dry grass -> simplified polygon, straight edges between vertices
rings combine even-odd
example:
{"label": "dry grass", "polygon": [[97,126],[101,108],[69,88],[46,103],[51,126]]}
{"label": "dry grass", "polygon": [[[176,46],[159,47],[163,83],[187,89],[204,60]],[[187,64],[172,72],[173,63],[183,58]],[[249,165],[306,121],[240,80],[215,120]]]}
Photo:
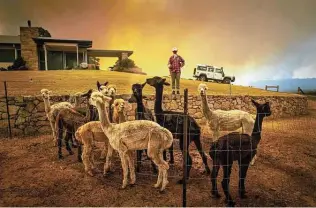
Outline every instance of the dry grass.
{"label": "dry grass", "polygon": [[[43,88],[47,88],[58,94],[72,94],[79,91],[85,91],[91,88],[96,89],[96,81],[104,82],[107,81],[111,84],[116,84],[118,89],[119,94],[127,94],[131,93],[131,85],[138,82],[143,83],[148,76],[135,74],[118,72],[104,71],[92,71],[76,70],[74,71],[36,71],[14,72],[0,72],[0,81],[8,81],[8,93],[10,96],[21,95],[38,95],[40,90]],[[280,93],[253,88],[232,85],[232,95],[259,95],[264,96],[268,95],[273,96],[292,96],[295,94],[284,93]],[[230,89],[229,85],[224,84],[208,83],[209,89],[209,94],[230,94]],[[197,87],[200,81],[186,80],[182,79],[181,82],[181,90],[188,88],[190,94],[197,94]],[[144,94],[154,94],[154,89],[148,86],[144,88]],[[170,93],[171,91],[170,87],[166,87],[165,93]],[[3,92],[3,84],[0,84],[0,92]],[[34,82],[28,82],[31,78]]]}
{"label": "dry grass", "polygon": [[[62,161],[57,161],[57,149],[51,145],[51,135],[32,138],[0,139],[0,206],[129,206],[181,206],[181,200],[182,186],[175,184],[181,173],[182,166],[181,153],[176,152],[176,163],[169,173],[170,182],[165,194],[160,194],[151,185],[156,181],[156,177],[137,174],[137,186],[129,187],[125,190],[120,190],[122,174],[118,157],[114,158],[115,173],[104,178],[100,175],[91,178],[84,174],[82,164],[77,163],[75,156],[68,156]],[[258,158],[255,165],[249,168],[246,184],[248,199],[241,200],[237,196],[238,179],[237,164],[234,165],[231,180],[231,192],[236,201],[238,206],[316,206],[316,177],[315,173],[316,165],[316,110],[311,110],[310,115],[287,119],[269,120],[264,121],[262,140],[260,144]],[[224,206],[224,196],[220,199],[214,199],[210,197],[210,177],[201,174],[202,162],[198,154],[191,146],[191,152],[193,159],[192,178],[187,187],[187,205],[203,207],[214,206]],[[204,141],[204,151],[208,152],[209,142],[205,136]],[[99,161],[98,168],[102,169],[103,162]],[[150,163],[146,162],[145,168],[150,168]],[[223,177],[220,171],[219,181]],[[151,173],[143,169],[145,174]],[[221,187],[219,192],[223,195]],[[174,148],[179,148],[177,143]]]}

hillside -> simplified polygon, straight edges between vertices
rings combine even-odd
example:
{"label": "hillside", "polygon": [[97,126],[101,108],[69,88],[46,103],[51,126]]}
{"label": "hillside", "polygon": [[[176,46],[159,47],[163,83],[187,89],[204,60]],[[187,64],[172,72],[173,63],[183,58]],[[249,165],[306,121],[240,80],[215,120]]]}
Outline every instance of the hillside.
{"label": "hillside", "polygon": [[[96,88],[96,81],[104,82],[107,81],[111,84],[116,84],[119,94],[131,94],[131,85],[138,82],[143,84],[148,76],[136,74],[108,71],[94,71],[77,70],[71,71],[65,70],[67,71],[34,71],[0,72],[0,81],[8,81],[8,96],[23,95],[39,95],[39,93],[42,88],[46,88],[52,90],[54,94],[72,94],[79,91],[85,91]],[[292,95],[294,94],[272,92],[259,89],[232,85],[232,95],[263,95],[285,96]],[[230,94],[230,86],[228,85],[212,83],[208,83],[209,89],[208,94]],[[183,93],[184,88],[189,88],[189,94],[197,94],[197,87],[200,81],[189,80],[181,79],[181,93]],[[147,86],[144,89],[144,94],[154,94],[154,88]],[[4,88],[2,82],[0,85],[0,96],[4,95]],[[171,93],[171,87],[165,87],[165,93]]]}
{"label": "hillside", "polygon": [[253,86],[264,89],[265,87],[265,85],[279,85],[280,87],[280,91],[283,92],[297,92],[297,88],[299,87],[305,91],[314,90],[316,89],[316,78],[309,78],[307,79],[293,79],[273,80],[264,80],[251,82],[250,85]]}

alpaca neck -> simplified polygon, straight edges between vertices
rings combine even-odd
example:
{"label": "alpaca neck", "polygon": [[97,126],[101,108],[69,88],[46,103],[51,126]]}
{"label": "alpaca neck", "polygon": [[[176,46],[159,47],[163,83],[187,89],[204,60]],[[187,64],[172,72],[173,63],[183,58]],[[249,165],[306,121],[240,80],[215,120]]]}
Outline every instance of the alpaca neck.
{"label": "alpaca neck", "polygon": [[122,123],[126,121],[126,118],[123,111],[121,112],[119,112],[118,116],[119,114],[119,119],[118,119],[120,124],[121,123]]}
{"label": "alpaca neck", "polygon": [[163,89],[163,86],[159,87],[161,88],[156,88],[156,96],[154,109],[155,113],[159,113],[163,111],[162,106]]}
{"label": "alpaca neck", "polygon": [[202,103],[202,110],[203,114],[206,119],[210,119],[211,115],[212,117],[212,112],[209,107],[208,104],[207,100],[206,95],[201,95]]}
{"label": "alpaca neck", "polygon": [[111,125],[106,111],[106,107],[105,103],[101,103],[97,102],[96,108],[97,106],[100,121],[101,125],[104,129],[108,129]]}
{"label": "alpaca neck", "polygon": [[114,96],[111,96],[112,99],[111,100],[109,104],[110,108],[109,109],[109,120],[112,124],[114,121],[113,116],[114,112],[113,114],[113,109],[111,107],[114,102]]}
{"label": "alpaca neck", "polygon": [[144,105],[142,99],[142,95],[138,96],[134,96],[136,97],[137,105],[137,112],[144,112]]}
{"label": "alpaca neck", "polygon": [[251,135],[254,142],[254,144],[256,147],[259,143],[261,138],[262,122],[263,123],[264,116],[259,114],[258,112],[256,115],[256,117],[255,122],[253,130],[252,135]]}
{"label": "alpaca neck", "polygon": [[46,114],[47,114],[51,111],[51,107],[50,103],[49,98],[43,98],[45,110]]}

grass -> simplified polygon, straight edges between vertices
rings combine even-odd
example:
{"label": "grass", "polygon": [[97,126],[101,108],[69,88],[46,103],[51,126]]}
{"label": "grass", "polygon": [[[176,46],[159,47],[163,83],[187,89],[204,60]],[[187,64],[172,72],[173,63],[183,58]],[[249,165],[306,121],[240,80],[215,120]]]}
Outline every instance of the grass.
{"label": "grass", "polygon": [[[51,90],[56,94],[72,94],[81,91],[85,91],[96,88],[96,81],[104,82],[107,81],[111,84],[116,84],[119,94],[127,94],[131,93],[131,85],[138,82],[143,84],[148,76],[144,75],[107,71],[86,71],[82,70],[68,71],[32,71],[0,72],[0,81],[7,81],[8,85],[8,96],[29,95],[39,95],[39,93],[42,88],[46,88]],[[231,88],[232,95],[272,96],[293,96],[296,94],[286,93],[281,93],[254,88],[232,85]],[[213,83],[208,83],[209,90],[208,94],[219,95],[230,95],[230,85]],[[200,81],[181,79],[181,91],[183,92],[184,88],[188,88],[190,94],[197,94],[197,87]],[[154,94],[154,89],[147,85],[144,89],[144,94]],[[4,94],[4,89],[3,84],[0,84],[0,96]],[[171,87],[166,87],[164,92],[169,93],[171,92]]]}

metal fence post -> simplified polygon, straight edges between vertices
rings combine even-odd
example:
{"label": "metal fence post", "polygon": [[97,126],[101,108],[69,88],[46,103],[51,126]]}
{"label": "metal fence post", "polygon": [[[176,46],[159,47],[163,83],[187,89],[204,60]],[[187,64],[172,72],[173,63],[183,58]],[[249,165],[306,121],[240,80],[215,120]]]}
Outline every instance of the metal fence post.
{"label": "metal fence post", "polygon": [[184,127],[183,147],[183,205],[181,206],[186,207],[186,195],[187,171],[187,157],[188,145],[187,141],[188,135],[187,136],[188,130],[187,132],[188,126],[187,124],[188,120],[188,90],[187,87],[184,91]]}
{"label": "metal fence post", "polygon": [[10,119],[9,106],[7,94],[7,83],[5,80],[4,82],[5,95],[6,103],[7,115],[8,123],[9,137],[11,140],[12,136],[11,129]]}

